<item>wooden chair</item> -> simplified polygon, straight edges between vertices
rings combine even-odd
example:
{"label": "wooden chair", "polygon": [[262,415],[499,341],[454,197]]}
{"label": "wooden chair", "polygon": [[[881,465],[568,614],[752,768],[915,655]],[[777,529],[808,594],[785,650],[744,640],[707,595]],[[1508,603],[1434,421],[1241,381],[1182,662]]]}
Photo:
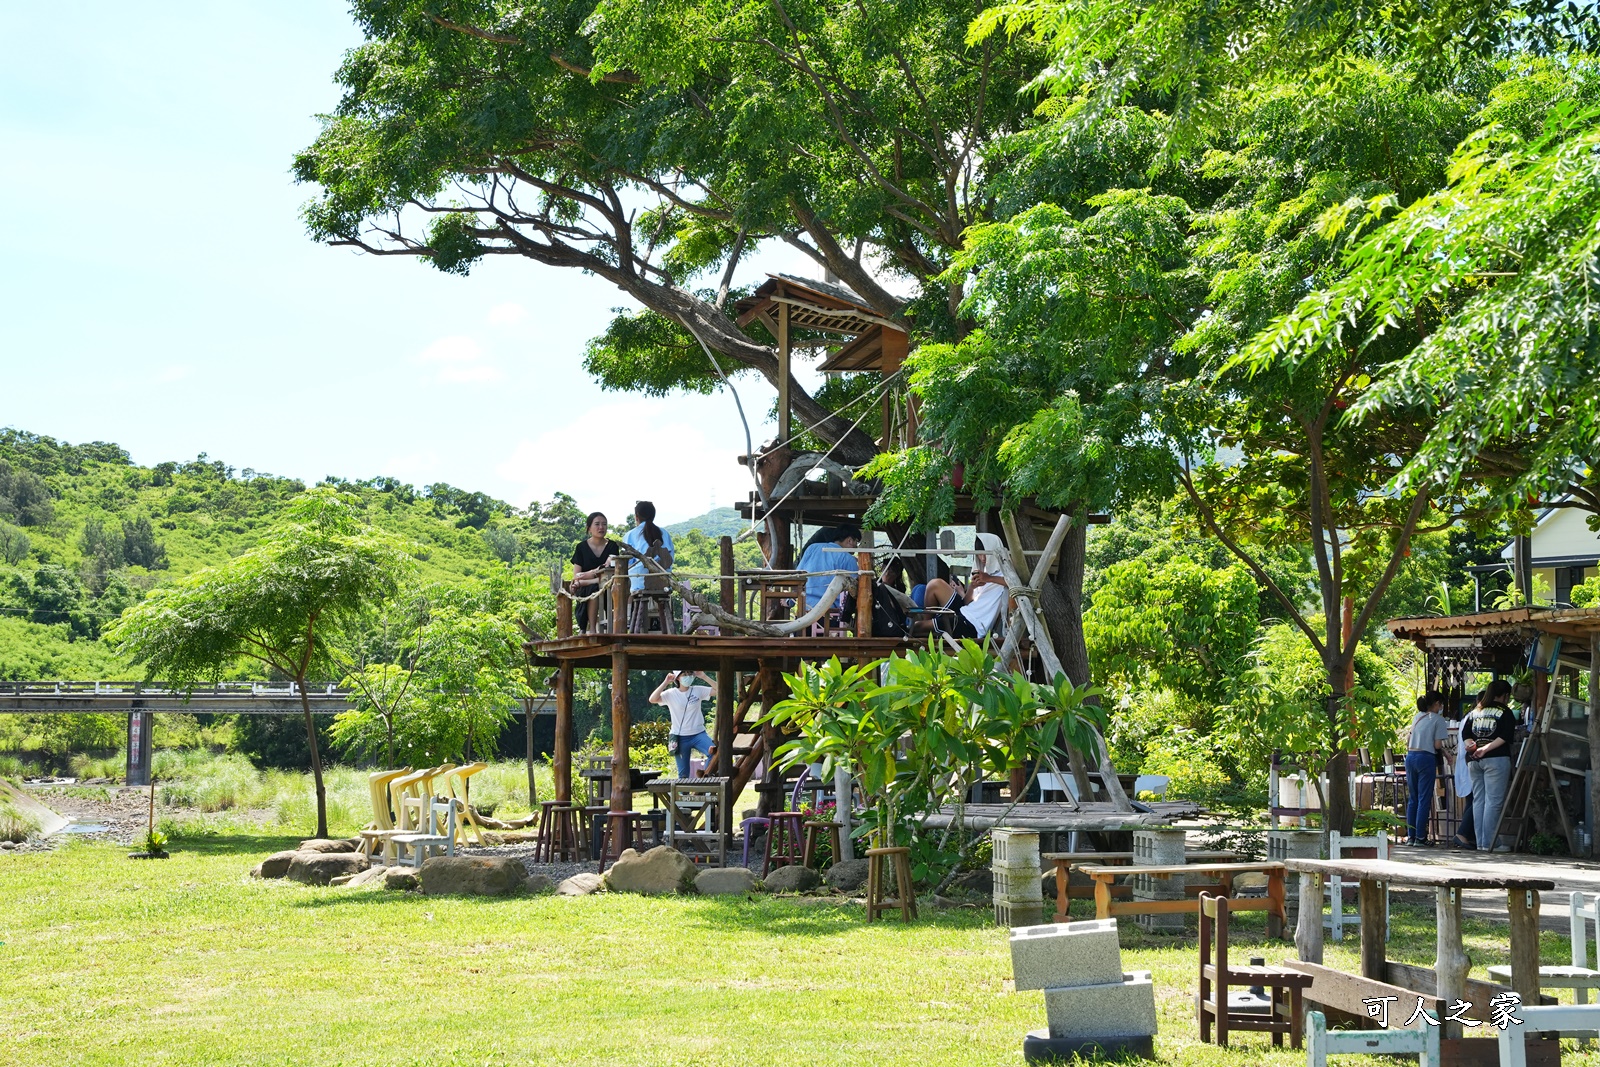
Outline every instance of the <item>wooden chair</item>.
{"label": "wooden chair", "polygon": [[[1573,989],[1575,1004],[1586,1004],[1589,1000],[1589,989],[1600,989],[1600,971],[1589,967],[1588,943],[1590,925],[1594,924],[1597,938],[1600,938],[1600,895],[1587,896],[1575,891],[1569,898],[1571,965],[1552,965],[1539,967],[1539,984],[1541,988]],[[1511,980],[1510,965],[1494,965],[1487,969],[1492,980],[1509,984]],[[1600,941],[1597,941],[1597,955],[1600,955]]]}
{"label": "wooden chair", "polygon": [[[868,862],[867,922],[875,921],[881,912],[899,909],[903,923],[917,918],[914,884],[909,863],[909,847],[892,847],[870,848],[865,851]],[[893,861],[897,896],[886,900],[886,864]]]}
{"label": "wooden chair", "polygon": [[[1229,898],[1202,893],[1199,898],[1199,993],[1197,1007],[1201,1041],[1211,1043],[1212,1026],[1215,1022],[1217,1045],[1227,1048],[1230,1031],[1247,1030],[1271,1033],[1273,1046],[1282,1047],[1284,1033],[1290,1034],[1292,1048],[1302,1048],[1303,992],[1313,981],[1312,976],[1292,969],[1258,966],[1231,966],[1228,960]],[[1229,987],[1264,987],[1270,990],[1270,1006],[1268,1014],[1251,1013],[1233,1009],[1229,1004]]]}
{"label": "wooden chair", "polygon": [[[1382,831],[1371,837],[1356,837],[1331,831],[1328,839],[1329,859],[1357,858],[1389,860],[1389,841],[1387,833]],[[1359,925],[1359,910],[1347,918],[1344,909],[1344,884],[1338,876],[1328,876],[1325,889],[1330,911],[1324,922],[1332,940],[1343,940],[1345,924]],[[1388,885],[1384,885],[1386,930],[1389,911]]]}
{"label": "wooden chair", "polygon": [[[1501,1067],[1527,1067],[1526,1035],[1534,1033],[1569,1036],[1576,1034],[1592,1036],[1600,1032],[1600,1005],[1575,1004],[1568,1005],[1535,1006],[1523,1005],[1517,1009],[1517,1022],[1503,1028],[1498,1035],[1498,1061]],[[1555,1061],[1559,1063],[1559,1052]]]}
{"label": "wooden chair", "polygon": [[1306,1013],[1307,1033],[1307,1067],[1327,1067],[1327,1055],[1419,1055],[1419,1067],[1442,1067],[1440,1029],[1438,1025],[1423,1025],[1420,1029],[1392,1028],[1372,1030],[1328,1031],[1324,1013],[1314,1010]]}
{"label": "wooden chair", "polygon": [[[395,851],[397,864],[405,864],[409,852],[412,867],[420,868],[430,853],[437,849],[450,856],[454,856],[457,828],[457,813],[460,807],[459,801],[449,799],[445,800],[429,800],[424,811],[424,826],[420,832],[398,834],[388,841]],[[416,800],[408,798],[407,804],[417,804]]]}

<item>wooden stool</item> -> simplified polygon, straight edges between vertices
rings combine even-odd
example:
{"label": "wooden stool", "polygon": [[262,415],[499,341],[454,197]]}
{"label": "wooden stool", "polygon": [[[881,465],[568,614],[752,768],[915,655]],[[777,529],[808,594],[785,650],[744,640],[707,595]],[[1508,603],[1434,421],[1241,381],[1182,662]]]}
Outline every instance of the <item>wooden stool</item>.
{"label": "wooden stool", "polygon": [[618,858],[625,849],[636,847],[641,830],[653,828],[654,823],[649,812],[621,812],[611,811],[605,823],[599,857],[599,868],[603,873],[608,863]]}
{"label": "wooden stool", "polygon": [[567,802],[557,801],[541,801],[540,826],[540,836],[535,855],[536,861],[552,863],[559,857],[564,863],[580,859],[576,818],[583,808]]}
{"label": "wooden stool", "polygon": [[647,589],[634,591],[630,599],[630,613],[628,631],[635,633],[648,633],[652,615],[659,624],[661,634],[669,634],[673,633],[669,617],[670,589],[655,590]]}
{"label": "wooden stool", "polygon": [[581,847],[587,854],[585,858],[593,860],[599,858],[601,846],[604,837],[603,826],[596,823],[596,817],[604,817],[610,810],[608,805],[589,805],[581,808],[582,813],[579,830]]}
{"label": "wooden stool", "polygon": [[[1273,1046],[1282,1047],[1284,1033],[1290,1034],[1292,1049],[1302,1048],[1303,991],[1312,984],[1312,975],[1286,968],[1228,965],[1229,898],[1202,893],[1199,898],[1199,992],[1197,1010],[1202,1042],[1210,1042],[1213,1020],[1216,1027],[1216,1044],[1226,1048],[1231,1029],[1271,1032]],[[1270,1010],[1267,1015],[1233,1010],[1229,1004],[1229,987],[1263,986],[1270,990]]]}
{"label": "wooden stool", "polygon": [[830,849],[830,866],[839,863],[842,855],[841,823],[826,821],[809,821],[804,823],[805,832],[802,864],[807,867],[812,867],[819,836],[825,832]]}
{"label": "wooden stool", "polygon": [[802,825],[805,820],[804,814],[799,812],[780,811],[772,813],[769,817],[771,821],[763,863],[762,875],[764,879],[775,861],[780,865],[800,864],[803,858],[802,839]]}
{"label": "wooden stool", "polygon": [[550,835],[553,818],[552,813],[555,808],[564,802],[553,800],[541,801],[534,854],[534,861],[538,863],[551,862],[550,858],[549,847],[551,840]]}
{"label": "wooden stool", "polygon": [[[869,848],[866,853],[869,862],[868,875],[867,921],[874,921],[880,912],[899,908],[903,923],[917,917],[913,882],[910,868],[908,847]],[[885,866],[889,857],[893,858],[894,871],[897,888],[897,899],[885,899]]]}

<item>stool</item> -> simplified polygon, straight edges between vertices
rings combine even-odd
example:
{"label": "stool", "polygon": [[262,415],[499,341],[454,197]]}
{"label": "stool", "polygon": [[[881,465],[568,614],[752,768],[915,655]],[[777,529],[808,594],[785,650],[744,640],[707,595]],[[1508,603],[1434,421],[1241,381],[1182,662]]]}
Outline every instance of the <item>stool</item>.
{"label": "stool", "polygon": [[829,821],[809,821],[804,823],[805,832],[802,864],[807,867],[812,867],[819,835],[827,834],[827,842],[830,848],[830,866],[841,861],[842,853],[841,823]]}
{"label": "stool", "polygon": [[763,864],[762,875],[764,879],[775,860],[780,865],[793,865],[801,862],[803,858],[801,835],[805,816],[799,812],[773,812],[769,817],[771,822]]}
{"label": "stool", "polygon": [[628,631],[636,633],[649,633],[652,617],[658,622],[661,634],[672,634],[672,629],[669,617],[670,589],[647,589],[633,591],[630,601],[630,609]]}
{"label": "stool", "polygon": [[[879,913],[899,908],[903,923],[917,917],[912,875],[910,868],[908,847],[868,848],[866,854],[869,863],[868,874],[867,921],[875,921]],[[885,899],[884,875],[886,862],[892,857],[897,888],[897,899]]]}
{"label": "stool", "polygon": [[605,822],[599,857],[599,869],[603,872],[610,861],[617,859],[625,849],[636,847],[641,830],[653,827],[654,821],[648,812],[619,812],[611,811]]}
{"label": "stool", "polygon": [[550,857],[551,831],[553,820],[553,810],[564,802],[553,800],[541,801],[534,854],[535,863],[552,862]]}
{"label": "stool", "polygon": [[536,861],[554,863],[558,858],[565,862],[579,859],[578,830],[575,820],[577,815],[582,812],[582,807],[561,801],[541,801],[540,826],[540,836],[535,855]]}
{"label": "stool", "polygon": [[589,805],[581,808],[582,816],[580,826],[580,833],[583,839],[582,848],[588,853],[589,860],[598,860],[602,841],[604,836],[602,821],[610,809],[608,805]]}

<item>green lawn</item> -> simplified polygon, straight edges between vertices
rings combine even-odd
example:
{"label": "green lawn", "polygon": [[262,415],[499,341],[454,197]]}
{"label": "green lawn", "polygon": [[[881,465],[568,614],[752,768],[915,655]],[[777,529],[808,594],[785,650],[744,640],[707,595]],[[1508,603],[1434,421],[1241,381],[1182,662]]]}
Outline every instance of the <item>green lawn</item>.
{"label": "green lawn", "polygon": [[[241,837],[187,841],[169,862],[135,862],[106,844],[73,843],[49,854],[0,857],[0,1058],[7,1064],[705,1064],[975,1065],[1020,1063],[1022,1034],[1044,1024],[1042,994],[1006,992],[1010,969],[1004,934],[980,912],[930,913],[917,924],[865,924],[859,908],[788,900],[656,899],[606,895],[585,898],[449,899],[249,880],[243,872],[261,855],[293,843],[291,838]],[[1192,1012],[1196,962],[1193,939],[1154,938],[1124,931],[1124,966],[1154,971],[1161,1013],[1160,1062],[1195,1065],[1304,1064],[1304,1053],[1271,1053],[1259,1035],[1226,1052],[1199,1044]],[[1432,956],[1432,915],[1396,907],[1393,956],[1427,964]],[[1479,968],[1502,959],[1494,927],[1470,928],[1470,949]],[[1546,959],[1561,958],[1562,937],[1546,935]],[[1330,945],[1329,963],[1353,963],[1349,949]],[[1568,1064],[1600,1064],[1600,1055],[1567,1053]],[[1293,950],[1276,944],[1264,951],[1273,960]],[[1244,934],[1241,955],[1261,942]]]}

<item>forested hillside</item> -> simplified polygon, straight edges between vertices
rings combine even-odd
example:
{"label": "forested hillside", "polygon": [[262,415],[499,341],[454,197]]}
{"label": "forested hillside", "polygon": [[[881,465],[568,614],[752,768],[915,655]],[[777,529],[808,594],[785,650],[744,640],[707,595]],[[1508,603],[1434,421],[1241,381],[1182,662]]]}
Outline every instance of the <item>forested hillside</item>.
{"label": "forested hillside", "polygon": [[[234,467],[202,455],[191,461],[138,466],[120,446],[104,442],[72,444],[9,427],[0,431],[0,679],[137,677],[137,669],[120,661],[96,640],[108,622],[159,584],[239,554],[280,515],[287,501],[307,487],[302,481]],[[380,476],[363,481],[323,480],[359,497],[372,524],[417,545],[421,579],[433,583],[486,575],[507,564],[563,557],[581,535],[583,510],[567,495],[522,509],[483,494],[441,483],[419,488]]]}

